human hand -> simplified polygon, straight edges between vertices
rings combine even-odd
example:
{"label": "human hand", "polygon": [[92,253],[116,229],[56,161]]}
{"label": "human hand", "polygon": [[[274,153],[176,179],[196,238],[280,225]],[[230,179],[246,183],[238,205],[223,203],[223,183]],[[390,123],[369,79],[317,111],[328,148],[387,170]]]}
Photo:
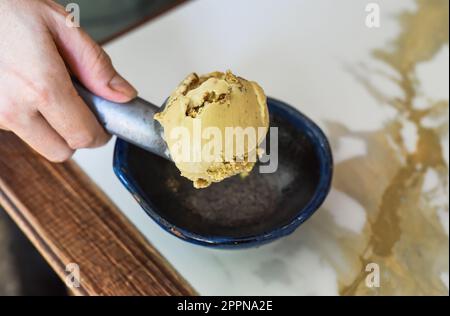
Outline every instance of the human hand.
{"label": "human hand", "polygon": [[61,6],[50,0],[0,0],[0,128],[12,131],[43,156],[54,162],[61,162],[69,159],[76,149],[96,147],[104,144],[109,140],[109,136],[77,93],[72,84],[70,74],[74,75],[89,90],[102,97],[115,102],[126,102],[137,96],[136,90],[116,72],[108,55],[82,29],[65,25],[67,12]]}

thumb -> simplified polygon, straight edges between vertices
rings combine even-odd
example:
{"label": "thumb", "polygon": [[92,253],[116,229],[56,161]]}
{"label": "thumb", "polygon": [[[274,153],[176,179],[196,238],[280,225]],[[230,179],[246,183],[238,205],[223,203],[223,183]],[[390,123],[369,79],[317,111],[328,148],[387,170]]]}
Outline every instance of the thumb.
{"label": "thumb", "polygon": [[[54,15],[50,23],[49,27],[59,51],[64,60],[71,71],[83,84],[88,89],[95,94],[114,102],[126,102],[136,97],[137,93],[134,87],[121,76],[113,67],[111,59],[103,49],[86,33],[80,27],[70,27],[66,25],[65,19],[65,15],[58,12],[50,12]],[[59,25],[50,25],[55,23]]]}

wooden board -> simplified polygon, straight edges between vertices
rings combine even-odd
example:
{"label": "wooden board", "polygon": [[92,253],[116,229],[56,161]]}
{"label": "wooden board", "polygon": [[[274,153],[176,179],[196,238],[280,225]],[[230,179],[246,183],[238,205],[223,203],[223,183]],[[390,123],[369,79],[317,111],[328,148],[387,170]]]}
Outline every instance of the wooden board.
{"label": "wooden board", "polygon": [[0,132],[0,203],[24,232],[63,280],[67,277],[66,264],[73,263],[79,265],[81,280],[80,287],[71,289],[78,295],[195,295],[194,291],[186,282],[168,263],[138,232],[135,228],[73,161],[61,164],[53,164],[40,157],[13,134],[6,132]]}

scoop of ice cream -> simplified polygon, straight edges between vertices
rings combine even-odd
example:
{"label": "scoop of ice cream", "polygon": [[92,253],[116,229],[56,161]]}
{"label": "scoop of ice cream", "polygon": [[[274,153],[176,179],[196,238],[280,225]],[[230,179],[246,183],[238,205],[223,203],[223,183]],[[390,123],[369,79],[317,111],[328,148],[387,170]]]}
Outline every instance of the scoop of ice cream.
{"label": "scoop of ice cream", "polygon": [[269,120],[266,97],[262,89],[258,84],[236,76],[229,72],[215,72],[201,76],[194,73],[190,74],[178,87],[168,99],[164,111],[155,115],[155,119],[159,121],[164,129],[164,138],[167,143],[172,158],[183,176],[193,181],[195,188],[205,188],[213,182],[219,182],[226,178],[237,174],[250,172],[254,166],[259,146],[266,136],[269,124]]}

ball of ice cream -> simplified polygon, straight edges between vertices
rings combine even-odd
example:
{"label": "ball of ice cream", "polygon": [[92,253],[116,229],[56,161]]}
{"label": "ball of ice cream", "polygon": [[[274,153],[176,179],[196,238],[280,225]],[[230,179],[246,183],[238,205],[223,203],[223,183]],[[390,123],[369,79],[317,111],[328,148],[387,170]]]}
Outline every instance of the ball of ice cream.
{"label": "ball of ice cream", "polygon": [[168,99],[164,111],[155,115],[155,119],[159,121],[164,129],[164,138],[167,143],[171,156],[183,176],[193,181],[195,188],[203,188],[208,186],[213,182],[218,182],[228,177],[242,173],[249,173],[255,164],[259,146],[266,136],[269,124],[269,118],[265,93],[257,83],[233,75],[229,70],[227,73],[215,72],[200,76],[194,73],[190,74],[177,88]]}

